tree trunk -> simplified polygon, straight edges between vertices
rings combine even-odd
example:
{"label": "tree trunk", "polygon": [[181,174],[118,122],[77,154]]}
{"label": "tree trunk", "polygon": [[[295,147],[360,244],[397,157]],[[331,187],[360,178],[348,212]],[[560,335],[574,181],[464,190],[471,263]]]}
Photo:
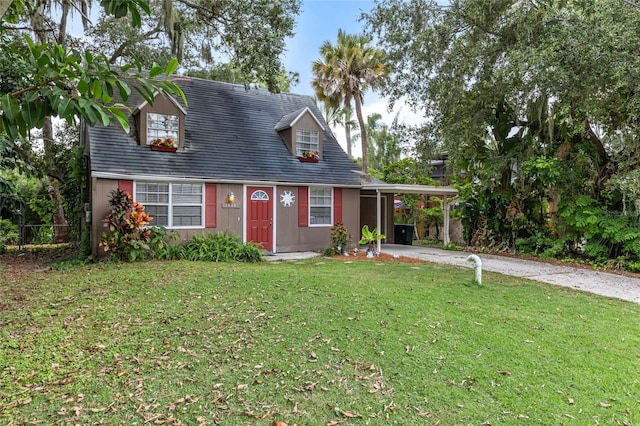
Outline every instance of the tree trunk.
{"label": "tree trunk", "polygon": [[362,114],[362,108],[360,96],[355,96],[356,112],[357,117],[360,128],[361,139],[362,149],[362,168],[365,173],[367,172],[368,166],[367,138],[366,129],[364,121]]}
{"label": "tree trunk", "polygon": [[55,202],[56,208],[53,217],[53,230],[54,232],[53,243],[58,243],[69,242],[69,229],[64,212],[62,202],[62,198],[57,187],[56,182],[51,173],[55,166],[52,161],[54,157],[53,132],[51,117],[46,117],[42,129],[42,133],[45,155],[46,169],[49,176],[49,195],[51,200]]}
{"label": "tree trunk", "polygon": [[49,178],[50,185],[49,188],[49,195],[56,205],[56,209],[53,215],[53,244],[67,243],[70,242],[70,229],[66,220],[62,203],[62,198],[58,190],[56,183],[53,178]]}
{"label": "tree trunk", "polygon": [[347,149],[347,154],[350,159],[352,159],[352,149],[351,144],[352,146],[351,139],[351,127],[349,123],[347,123],[349,122],[345,123],[345,133]]}

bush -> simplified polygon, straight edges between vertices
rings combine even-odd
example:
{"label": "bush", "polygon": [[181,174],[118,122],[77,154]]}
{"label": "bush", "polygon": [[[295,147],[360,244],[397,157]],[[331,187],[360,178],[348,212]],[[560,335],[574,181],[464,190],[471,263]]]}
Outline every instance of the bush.
{"label": "bush", "polygon": [[18,227],[10,221],[5,219],[0,219],[0,253],[4,253],[6,250],[6,245],[16,244],[18,240]]}
{"label": "bush", "polygon": [[232,261],[247,262],[257,262],[261,260],[261,251],[259,247],[252,243],[243,244],[240,237],[223,232],[214,235],[206,233],[195,236],[184,244],[178,255],[180,259],[195,261],[203,261],[226,262]]}
{"label": "bush", "polygon": [[151,237],[149,243],[151,254],[154,259],[163,260],[179,259],[180,257],[181,246],[170,243],[178,238],[178,234],[175,230],[170,232],[164,226],[153,226],[149,228],[151,231]]}
{"label": "bush", "polygon": [[115,259],[133,261],[143,259],[151,250],[149,243],[151,239],[152,230],[146,227],[152,218],[144,211],[144,206],[133,201],[132,197],[129,193],[117,189],[112,191],[110,199],[111,213],[103,220],[104,226],[108,228],[110,232],[103,232],[99,245]]}
{"label": "bush", "polygon": [[351,240],[351,235],[347,229],[342,222],[337,222],[330,230],[330,234],[332,241],[332,250],[337,254],[341,254],[348,251],[348,246]]}

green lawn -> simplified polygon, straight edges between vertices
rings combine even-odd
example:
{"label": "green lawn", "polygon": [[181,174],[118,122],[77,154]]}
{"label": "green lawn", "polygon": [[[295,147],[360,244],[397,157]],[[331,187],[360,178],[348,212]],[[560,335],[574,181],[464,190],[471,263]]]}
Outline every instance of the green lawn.
{"label": "green lawn", "polygon": [[292,263],[228,264],[181,262],[93,265],[36,275],[33,280],[12,288],[0,279],[0,424],[173,424],[270,425],[274,419],[297,425],[373,424],[423,425],[542,424],[640,424],[640,305],[609,299],[485,272],[482,288],[472,284],[473,270],[425,264],[375,263],[318,259]]}

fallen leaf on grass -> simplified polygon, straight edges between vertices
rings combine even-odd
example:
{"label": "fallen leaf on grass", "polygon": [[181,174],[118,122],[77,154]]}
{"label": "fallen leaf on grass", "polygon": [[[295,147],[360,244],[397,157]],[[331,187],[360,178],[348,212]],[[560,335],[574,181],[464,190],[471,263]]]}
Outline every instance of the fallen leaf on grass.
{"label": "fallen leaf on grass", "polygon": [[348,411],[341,411],[341,413],[344,417],[351,418],[362,418],[362,415]]}
{"label": "fallen leaf on grass", "polygon": [[511,376],[511,373],[508,371],[498,371],[499,374],[507,376]]}
{"label": "fallen leaf on grass", "polygon": [[345,422],[345,420],[332,420],[326,424],[328,425],[326,426],[334,426]]}
{"label": "fallen leaf on grass", "polygon": [[287,423],[279,421],[273,421],[272,424],[272,426],[288,426]]}
{"label": "fallen leaf on grass", "polygon": [[609,408],[613,405],[607,403],[599,402],[599,405],[604,408]]}
{"label": "fallen leaf on grass", "polygon": [[568,398],[568,403],[572,405],[574,404],[574,399],[572,398]]}
{"label": "fallen leaf on grass", "polygon": [[430,413],[422,410],[422,409],[418,407],[414,407],[414,408],[418,413],[419,416],[430,416]]}

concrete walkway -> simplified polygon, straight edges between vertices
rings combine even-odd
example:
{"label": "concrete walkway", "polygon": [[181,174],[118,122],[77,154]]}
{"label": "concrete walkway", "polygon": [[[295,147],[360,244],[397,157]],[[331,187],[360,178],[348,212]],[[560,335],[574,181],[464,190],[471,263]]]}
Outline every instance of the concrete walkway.
{"label": "concrete walkway", "polygon": [[[558,265],[523,259],[484,254],[478,254],[482,261],[483,270],[519,277],[571,288],[600,295],[616,298],[640,304],[640,279],[621,275],[568,266]],[[420,259],[429,262],[470,268],[474,266],[466,260],[470,253],[455,251],[451,251],[428,247],[386,244],[381,247],[383,253]],[[267,260],[286,260],[301,259],[319,256],[319,253],[306,252],[302,253],[285,253],[266,257]]]}

